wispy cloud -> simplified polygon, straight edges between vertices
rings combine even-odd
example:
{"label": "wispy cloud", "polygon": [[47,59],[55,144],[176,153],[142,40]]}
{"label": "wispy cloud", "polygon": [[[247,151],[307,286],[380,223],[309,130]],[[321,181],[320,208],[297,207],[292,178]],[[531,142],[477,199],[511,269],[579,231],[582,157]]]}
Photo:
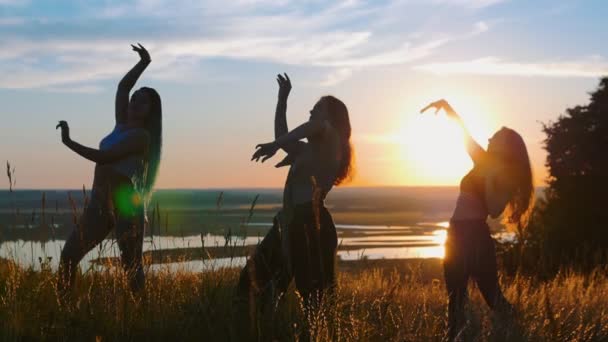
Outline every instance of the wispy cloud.
{"label": "wispy cloud", "polygon": [[20,17],[0,17],[0,26],[11,26],[22,25],[26,23],[26,21],[24,18]]}
{"label": "wispy cloud", "polygon": [[[172,40],[159,40],[147,45],[153,55],[155,72],[160,78],[178,80],[189,73],[185,68],[195,68],[198,60],[218,57],[235,59],[268,61],[277,63],[336,69],[321,83],[325,85],[336,84],[351,76],[354,68],[382,66],[408,63],[425,57],[431,54],[433,50],[447,43],[450,39],[442,39],[420,44],[406,43],[399,47],[384,47],[385,51],[377,52],[369,48],[371,34],[367,32],[349,32],[288,38],[277,37],[255,38]],[[129,49],[129,40],[83,41],[50,40],[45,42],[23,41],[15,41],[0,43],[0,59],[4,64],[0,69],[3,73],[0,77],[0,87],[11,88],[29,88],[105,79],[120,75],[133,60],[133,54]],[[49,68],[45,65],[52,62],[55,67]],[[175,67],[184,72],[175,72]]]}
{"label": "wispy cloud", "polygon": [[0,6],[23,6],[29,3],[29,0],[0,0]]}
{"label": "wispy cloud", "polygon": [[342,68],[334,71],[329,74],[325,80],[321,82],[320,86],[332,86],[338,84],[347,79],[350,78],[353,72],[352,68]]}
{"label": "wispy cloud", "polygon": [[74,93],[89,94],[93,94],[101,92],[104,90],[103,87],[94,85],[83,85],[81,86],[59,87],[49,87],[45,88],[45,91],[57,93]]}
{"label": "wispy cloud", "polygon": [[504,0],[432,0],[433,3],[440,4],[455,5],[460,6],[464,6],[476,9],[487,7],[501,3],[506,1]]}
{"label": "wispy cloud", "polygon": [[[373,20],[398,15],[389,11],[392,3],[384,4],[354,0],[345,0],[329,3],[319,1],[305,2],[258,0],[219,1],[165,0],[120,2],[109,0],[103,8],[84,10],[86,20],[64,18],[51,21],[34,20],[40,32],[47,32],[59,27],[65,34],[46,37],[32,35],[29,29],[14,30],[0,39],[0,88],[32,88],[66,86],[118,77],[134,59],[123,33],[113,28],[141,19],[142,34],[132,33],[136,37],[140,37],[153,55],[153,71],[150,76],[167,80],[182,81],[207,58],[221,58],[295,65],[327,70],[327,76],[318,83],[327,86],[337,84],[349,78],[356,71],[364,68],[411,63],[428,57],[436,50],[452,41],[470,38],[488,30],[488,24],[478,20],[471,30],[457,34],[452,33],[418,32],[414,37],[404,33],[402,28],[393,32],[375,32]],[[454,5],[475,7],[490,0],[462,1],[451,1]],[[5,19],[7,24],[18,24],[19,20]],[[89,35],[78,28],[82,26],[92,31]],[[174,24],[167,29],[166,21],[171,19]],[[112,29],[99,31],[99,25]],[[358,22],[370,22],[363,26]]]}
{"label": "wispy cloud", "polygon": [[430,72],[437,74],[472,74],[487,75],[510,76],[532,76],[555,77],[597,77],[608,74],[608,62],[603,57],[595,56],[590,58],[568,61],[551,61],[527,63],[505,61],[495,57],[489,57],[481,58],[469,61],[457,62],[433,63],[419,65],[412,68],[415,70]]}

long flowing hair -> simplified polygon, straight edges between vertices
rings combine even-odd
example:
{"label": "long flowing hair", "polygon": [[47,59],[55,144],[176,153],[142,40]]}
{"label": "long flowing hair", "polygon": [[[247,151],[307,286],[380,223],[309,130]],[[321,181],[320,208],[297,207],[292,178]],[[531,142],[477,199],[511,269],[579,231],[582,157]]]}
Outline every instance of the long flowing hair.
{"label": "long flowing hair", "polygon": [[506,152],[503,158],[503,162],[507,167],[507,176],[510,180],[512,196],[507,204],[504,214],[507,223],[517,225],[519,230],[525,228],[528,222],[534,202],[534,191],[532,170],[527,149],[524,141],[520,134],[509,128],[504,128],[499,134],[506,134]]}
{"label": "long flowing hair", "polygon": [[146,119],[145,128],[148,132],[150,136],[150,143],[145,163],[142,188],[141,190],[145,202],[149,202],[157,176],[161,157],[162,141],[162,106],[160,96],[155,89],[147,87],[142,87],[141,90],[146,92],[150,99],[151,103],[151,109]]}
{"label": "long flowing hair", "polygon": [[331,124],[338,132],[340,136],[341,149],[340,150],[340,164],[336,179],[334,181],[334,185],[339,185],[351,180],[354,170],[354,161],[353,150],[350,138],[351,138],[351,127],[348,110],[345,104],[334,96],[329,95],[321,98],[320,101],[326,102],[329,115],[329,120]]}

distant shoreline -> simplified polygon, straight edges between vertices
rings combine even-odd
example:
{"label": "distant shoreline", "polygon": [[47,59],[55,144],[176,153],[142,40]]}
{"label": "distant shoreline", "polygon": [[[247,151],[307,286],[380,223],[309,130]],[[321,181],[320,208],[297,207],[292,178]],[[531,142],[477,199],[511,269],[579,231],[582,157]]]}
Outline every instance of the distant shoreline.
{"label": "distant shoreline", "polygon": [[[216,187],[194,188],[156,188],[155,191],[233,191],[282,191],[284,187],[232,187],[228,186],[226,187]],[[458,188],[458,185],[376,185],[369,186],[351,185],[344,185],[336,189],[398,189],[402,188],[409,189],[419,189],[442,188],[448,189],[453,188]],[[13,189],[13,192],[26,191],[82,191],[82,187],[78,188],[23,188]],[[9,187],[0,187],[0,192],[9,192]],[[89,190],[88,184],[84,187]],[[544,188],[544,186],[536,188]]]}

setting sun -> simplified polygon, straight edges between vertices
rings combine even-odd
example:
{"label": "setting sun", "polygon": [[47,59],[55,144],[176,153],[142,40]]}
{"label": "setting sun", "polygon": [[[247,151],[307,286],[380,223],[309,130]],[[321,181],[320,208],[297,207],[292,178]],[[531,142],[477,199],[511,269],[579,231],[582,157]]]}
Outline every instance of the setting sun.
{"label": "setting sun", "polygon": [[[466,152],[462,132],[458,124],[446,117],[445,113],[441,111],[435,116],[433,108],[423,114],[411,115],[406,115],[399,135],[399,142],[401,149],[402,161],[410,171],[408,175],[416,184],[451,185],[458,184],[458,180],[472,167],[472,163]],[[461,116],[470,132],[477,142],[485,148],[488,139],[493,133],[493,116],[475,99],[462,96],[457,97],[446,94],[446,98]]]}

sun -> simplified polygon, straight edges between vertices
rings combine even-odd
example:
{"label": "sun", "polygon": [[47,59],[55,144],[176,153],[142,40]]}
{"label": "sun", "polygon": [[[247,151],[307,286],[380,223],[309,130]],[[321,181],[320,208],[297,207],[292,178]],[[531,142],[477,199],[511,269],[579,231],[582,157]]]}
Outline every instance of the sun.
{"label": "sun", "polygon": [[[428,185],[457,185],[461,177],[472,167],[472,163],[466,151],[463,134],[459,125],[453,120],[448,119],[442,110],[436,116],[433,109],[421,114],[417,112],[404,115],[404,119],[399,136],[404,171],[415,184]],[[485,148],[489,137],[494,133],[493,117],[486,108],[473,98],[460,97],[447,99],[463,119],[467,128],[478,143]],[[426,105],[429,101],[421,103],[421,107]]]}

